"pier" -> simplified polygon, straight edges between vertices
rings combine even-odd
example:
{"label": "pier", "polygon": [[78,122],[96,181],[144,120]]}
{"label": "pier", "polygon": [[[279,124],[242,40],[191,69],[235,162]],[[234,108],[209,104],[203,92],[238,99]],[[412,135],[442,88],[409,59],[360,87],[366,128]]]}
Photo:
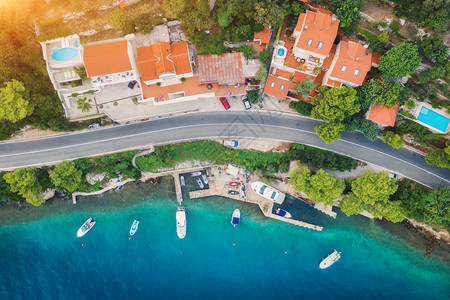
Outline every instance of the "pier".
{"label": "pier", "polygon": [[175,174],[171,174],[174,179],[175,189],[177,201],[181,206],[183,199],[181,186],[180,179],[180,173],[173,173]]}

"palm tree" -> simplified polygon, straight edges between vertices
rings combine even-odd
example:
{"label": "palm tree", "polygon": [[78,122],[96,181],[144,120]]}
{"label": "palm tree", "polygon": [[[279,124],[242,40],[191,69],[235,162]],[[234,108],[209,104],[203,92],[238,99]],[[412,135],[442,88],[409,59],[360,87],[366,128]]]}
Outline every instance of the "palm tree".
{"label": "palm tree", "polygon": [[86,99],[88,98],[86,97],[82,98],[77,100],[78,108],[79,109],[83,112],[89,112],[92,107],[93,106],[89,103],[93,100],[89,99]]}

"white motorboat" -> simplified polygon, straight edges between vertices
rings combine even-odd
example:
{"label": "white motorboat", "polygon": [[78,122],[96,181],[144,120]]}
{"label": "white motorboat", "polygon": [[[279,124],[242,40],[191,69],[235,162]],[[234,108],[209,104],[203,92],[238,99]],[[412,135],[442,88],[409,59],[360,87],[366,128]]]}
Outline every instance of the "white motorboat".
{"label": "white motorboat", "polygon": [[88,218],[90,219],[86,220],[84,224],[78,229],[77,233],[77,237],[81,237],[83,236],[92,229],[92,228],[96,223],[96,221],[92,218]]}
{"label": "white motorboat", "polygon": [[185,237],[186,233],[186,229],[187,225],[186,220],[186,216],[185,207],[183,206],[178,206],[176,214],[177,230],[177,234],[180,239],[182,239]]}
{"label": "white motorboat", "polygon": [[319,267],[322,269],[328,268],[329,267],[340,259],[341,255],[340,254],[342,253],[335,250],[320,262]]}
{"label": "white motorboat", "polygon": [[240,211],[239,209],[235,209],[232,215],[231,222],[231,223],[234,227],[239,224],[240,218]]}
{"label": "white motorboat", "polygon": [[185,180],[184,176],[180,176],[180,181],[181,187],[184,187],[185,185]]}
{"label": "white motorboat", "polygon": [[191,176],[199,176],[203,173],[200,171],[196,171],[198,172],[191,172]]}
{"label": "white motorboat", "polygon": [[273,201],[278,204],[282,204],[285,198],[285,194],[261,182],[252,182],[251,185],[252,190],[256,193],[262,196],[267,199]]}
{"label": "white motorboat", "polygon": [[201,179],[202,178],[197,178],[196,181],[200,188],[204,188],[204,185]]}
{"label": "white motorboat", "polygon": [[290,213],[285,210],[278,208],[277,207],[276,212],[277,214],[283,217],[287,218],[291,218],[293,216]]}
{"label": "white motorboat", "polygon": [[130,229],[130,237],[134,235],[138,229],[138,228],[140,221],[138,220],[134,220]]}
{"label": "white motorboat", "polygon": [[202,174],[202,178],[205,184],[209,184],[208,183],[207,175],[206,174]]}

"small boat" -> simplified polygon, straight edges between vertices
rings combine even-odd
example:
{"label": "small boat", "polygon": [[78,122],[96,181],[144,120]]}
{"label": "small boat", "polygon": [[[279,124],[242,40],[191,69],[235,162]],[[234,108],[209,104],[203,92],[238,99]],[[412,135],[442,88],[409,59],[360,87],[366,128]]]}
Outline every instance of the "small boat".
{"label": "small boat", "polygon": [[130,237],[134,235],[138,229],[138,228],[140,221],[138,220],[134,220],[130,229]]}
{"label": "small boat", "polygon": [[239,191],[233,190],[228,190],[228,194],[233,195],[239,195]]}
{"label": "small boat", "polygon": [[239,224],[240,218],[240,211],[239,209],[235,209],[232,215],[231,222],[231,223],[234,227]]}
{"label": "small boat", "polygon": [[204,185],[201,179],[199,178],[197,178],[196,181],[200,188],[204,188]]}
{"label": "small boat", "polygon": [[229,185],[233,187],[237,187],[241,185],[241,183],[239,182],[230,182],[230,184]]}
{"label": "small boat", "polygon": [[203,173],[200,171],[196,171],[198,172],[191,172],[191,176],[199,176]]}
{"label": "small boat", "polygon": [[243,185],[242,184],[240,191],[240,196],[243,198],[245,198],[246,194],[245,190],[245,186]]}
{"label": "small boat", "polygon": [[341,255],[340,257],[341,252],[338,252],[335,250],[320,262],[319,267],[322,269],[328,268],[329,267],[340,259]]}
{"label": "small boat", "polygon": [[181,187],[184,187],[185,185],[185,180],[184,176],[180,176],[180,181]]}
{"label": "small boat", "polygon": [[261,182],[252,182],[251,185],[252,190],[256,193],[264,197],[265,198],[270,200],[278,204],[282,204],[285,198],[285,194]]}
{"label": "small boat", "polygon": [[177,234],[180,239],[182,239],[185,237],[186,233],[186,226],[187,228],[186,220],[186,216],[185,207],[183,206],[178,206],[176,213],[177,230]]}
{"label": "small boat", "polygon": [[85,221],[85,223],[81,226],[77,232],[77,237],[81,237],[83,236],[92,229],[92,228],[96,223],[96,222],[93,218],[89,218],[89,219]]}
{"label": "small boat", "polygon": [[202,174],[202,178],[206,185],[207,184],[208,184],[207,174],[206,176],[206,174]]}
{"label": "small boat", "polygon": [[283,217],[287,218],[291,218],[293,216],[290,213],[285,210],[278,208],[277,207],[276,212],[277,214]]}

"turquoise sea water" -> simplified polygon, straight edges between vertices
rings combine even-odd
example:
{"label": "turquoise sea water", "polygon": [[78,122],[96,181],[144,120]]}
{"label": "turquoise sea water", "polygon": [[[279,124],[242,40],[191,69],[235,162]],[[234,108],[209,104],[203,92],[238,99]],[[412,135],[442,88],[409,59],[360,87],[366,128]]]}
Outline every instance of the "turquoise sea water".
{"label": "turquoise sea water", "polygon": [[[172,184],[167,178],[159,185],[144,184],[127,186],[120,192],[110,192],[101,197],[88,197],[79,199],[77,206],[58,200],[44,207],[21,210],[2,207],[0,211],[0,299],[144,299],[156,298],[219,299],[373,299],[450,299],[450,267],[441,259],[434,256],[425,260],[422,250],[416,250],[391,230],[386,230],[380,222],[357,216],[349,219],[340,213],[335,221],[318,213],[316,221],[325,227],[324,232],[316,232],[273,220],[264,218],[256,206],[218,197],[185,202],[187,213],[187,237],[181,241],[177,238],[175,220],[176,203]],[[342,259],[325,271],[318,268],[319,260],[335,248],[342,252]],[[97,220],[97,225],[81,240],[74,237],[78,228],[90,215]],[[236,207],[241,210],[241,224],[235,228],[230,224],[231,214]],[[138,231],[132,240],[128,240],[130,226],[136,217],[141,221]]]}

